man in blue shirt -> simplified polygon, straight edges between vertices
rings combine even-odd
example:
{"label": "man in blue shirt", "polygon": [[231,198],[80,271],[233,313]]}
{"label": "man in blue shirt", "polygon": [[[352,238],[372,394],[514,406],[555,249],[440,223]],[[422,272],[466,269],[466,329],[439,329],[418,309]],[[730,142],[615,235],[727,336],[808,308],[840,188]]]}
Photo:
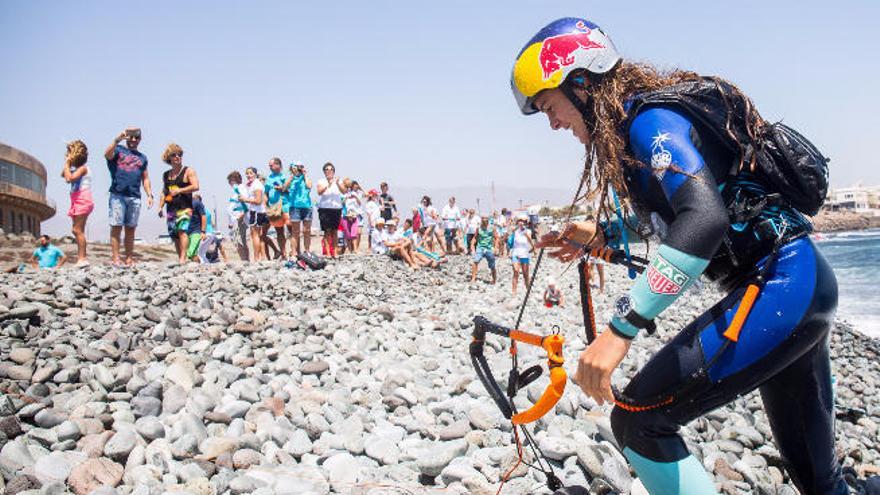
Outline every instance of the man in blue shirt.
{"label": "man in blue shirt", "polygon": [[[147,196],[147,207],[152,209],[153,197],[147,169],[148,162],[146,156],[137,150],[141,137],[141,130],[137,128],[126,128],[105,151],[105,156],[111,176],[111,182],[109,204],[109,221],[111,228],[111,248],[113,265],[121,266],[119,249],[121,232],[125,228],[125,265],[130,266],[134,263],[132,255],[136,228],[138,221],[141,203],[140,189],[142,184]],[[126,140],[126,147],[119,144],[122,140]]]}
{"label": "man in blue shirt", "polygon": [[50,238],[46,235],[41,235],[38,240],[38,247],[34,252],[31,261],[31,265],[35,268],[57,268],[63,266],[67,259],[66,255],[57,247],[50,244]]}

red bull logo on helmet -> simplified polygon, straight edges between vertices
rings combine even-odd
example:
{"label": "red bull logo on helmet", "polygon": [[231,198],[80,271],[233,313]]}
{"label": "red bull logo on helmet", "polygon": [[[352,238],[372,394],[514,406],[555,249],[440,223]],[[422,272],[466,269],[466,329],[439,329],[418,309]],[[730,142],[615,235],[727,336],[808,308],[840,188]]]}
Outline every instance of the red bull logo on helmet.
{"label": "red bull logo on helmet", "polygon": [[577,32],[548,37],[544,40],[538,57],[543,73],[543,79],[547,80],[556,72],[567,66],[571,65],[575,62],[574,53],[579,50],[588,50],[606,48],[603,44],[593,41],[590,37],[592,30],[581,21],[576,24]]}

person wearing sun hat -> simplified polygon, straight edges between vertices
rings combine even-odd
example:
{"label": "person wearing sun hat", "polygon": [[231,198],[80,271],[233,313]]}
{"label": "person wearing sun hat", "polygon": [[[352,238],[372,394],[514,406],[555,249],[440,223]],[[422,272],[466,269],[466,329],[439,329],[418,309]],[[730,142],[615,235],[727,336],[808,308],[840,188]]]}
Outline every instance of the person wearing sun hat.
{"label": "person wearing sun hat", "polygon": [[381,216],[374,220],[372,232],[370,234],[370,241],[371,249],[374,254],[385,254],[389,250],[385,244],[385,220]]}

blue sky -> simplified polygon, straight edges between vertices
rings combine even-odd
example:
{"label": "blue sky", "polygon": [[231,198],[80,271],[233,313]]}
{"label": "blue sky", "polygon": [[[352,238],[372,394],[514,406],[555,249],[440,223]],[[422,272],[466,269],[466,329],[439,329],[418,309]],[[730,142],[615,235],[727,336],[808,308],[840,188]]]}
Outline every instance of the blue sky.
{"label": "blue sky", "polygon": [[[145,133],[141,149],[148,154],[154,184],[166,168],[159,158],[164,145],[174,140],[185,148],[184,162],[199,171],[205,196],[225,197],[225,174],[252,164],[262,168],[272,156],[305,161],[315,173],[329,159],[341,173],[372,187],[382,179],[401,186],[444,187],[495,183],[499,186],[575,189],[584,149],[567,133],[550,131],[543,116],[521,117],[509,90],[509,71],[516,52],[542,25],[561,16],[585,16],[603,27],[626,58],[724,76],[748,92],[767,119],[783,119],[814,140],[831,159],[833,184],[880,183],[880,164],[873,149],[880,105],[872,95],[880,73],[876,27],[880,3],[864,1],[618,2],[551,1],[541,2],[344,2],[194,2],[14,1],[0,1],[0,55],[5,71],[0,80],[0,140],[33,154],[49,168],[49,194],[59,203],[59,214],[47,224],[49,232],[67,229],[67,191],[59,176],[66,140],[83,139],[90,148],[95,188],[105,192],[110,182],[100,153],[125,125],[140,125]],[[106,196],[100,195],[90,231],[102,230],[106,222]]]}

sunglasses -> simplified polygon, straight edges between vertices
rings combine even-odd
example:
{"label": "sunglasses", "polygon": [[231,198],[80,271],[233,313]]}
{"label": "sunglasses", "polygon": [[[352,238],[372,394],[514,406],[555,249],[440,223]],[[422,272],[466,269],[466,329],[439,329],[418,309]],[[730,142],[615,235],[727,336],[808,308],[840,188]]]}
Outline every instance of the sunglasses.
{"label": "sunglasses", "polygon": [[182,151],[177,153],[172,153],[170,156],[173,158],[181,158],[183,155]]}

